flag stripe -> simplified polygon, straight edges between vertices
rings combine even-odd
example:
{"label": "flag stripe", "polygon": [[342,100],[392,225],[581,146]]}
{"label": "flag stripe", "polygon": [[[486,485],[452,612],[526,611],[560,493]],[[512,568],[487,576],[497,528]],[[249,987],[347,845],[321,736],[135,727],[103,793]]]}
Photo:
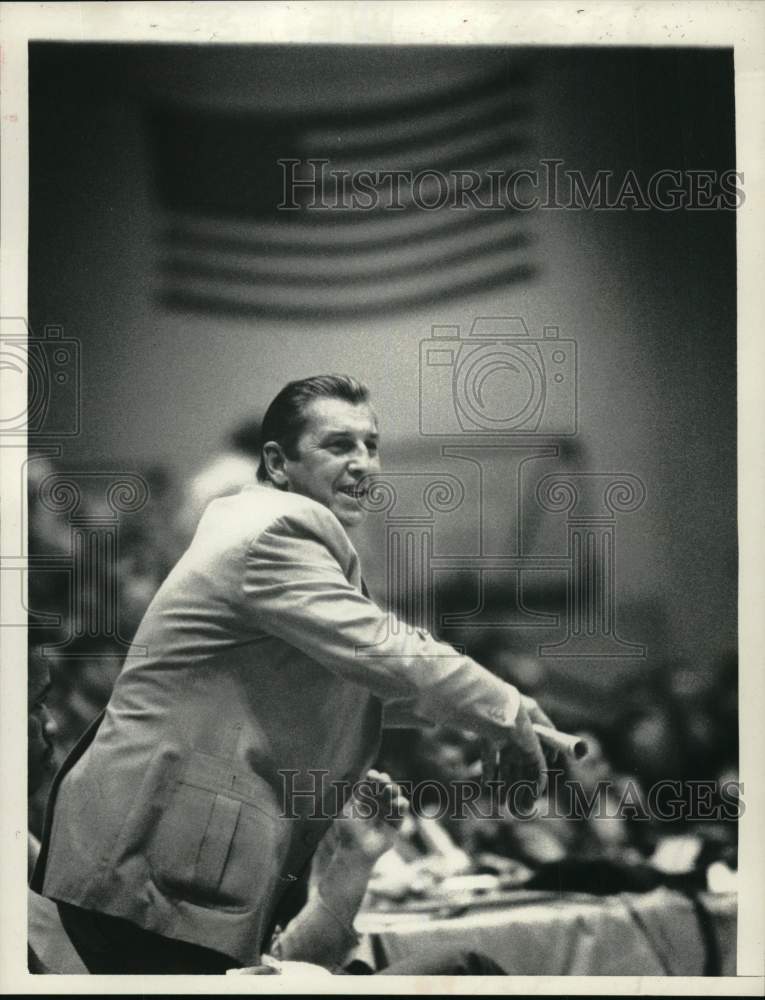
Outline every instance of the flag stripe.
{"label": "flag stripe", "polygon": [[313,302],[307,303],[284,300],[277,302],[252,298],[237,298],[218,286],[209,289],[196,283],[188,288],[177,287],[160,293],[159,300],[165,307],[175,310],[224,314],[247,317],[270,317],[288,320],[344,321],[362,319],[366,317],[407,313],[415,309],[443,305],[454,300],[483,292],[509,287],[515,284],[533,279],[536,272],[532,266],[520,265],[511,269],[503,269],[497,273],[489,271],[477,278],[455,283],[441,291],[426,295],[420,292],[410,292],[387,296],[383,299],[350,301],[328,305]]}
{"label": "flag stripe", "polygon": [[417,274],[394,284],[386,283],[347,286],[341,296],[334,286],[314,287],[297,286],[281,288],[268,282],[233,285],[216,280],[206,280],[199,278],[176,280],[171,288],[160,291],[160,299],[166,304],[184,308],[202,308],[209,306],[217,310],[227,301],[234,312],[301,318],[336,318],[394,312],[442,302],[461,296],[529,279],[535,272],[531,265],[519,261],[511,253],[479,261],[473,268],[464,266],[456,270],[447,269],[425,285]]}
{"label": "flag stripe", "polygon": [[426,141],[448,141],[461,139],[467,132],[514,121],[521,121],[528,115],[528,104],[509,92],[503,91],[482,99],[475,104],[458,110],[452,103],[435,111],[419,114],[405,120],[398,119],[385,124],[384,131],[379,124],[369,125],[365,117],[360,124],[347,119],[340,126],[320,128],[313,121],[304,136],[305,147],[311,149],[318,146],[326,151],[331,151],[342,142],[342,152],[348,156],[372,153],[397,154]]}
{"label": "flag stripe", "polygon": [[354,255],[340,263],[334,258],[327,261],[317,258],[313,260],[309,271],[303,269],[302,264],[292,266],[289,260],[275,261],[266,256],[257,258],[235,257],[220,254],[176,253],[161,263],[163,275],[175,277],[217,278],[224,281],[245,283],[263,281],[274,284],[315,286],[386,281],[411,275],[415,270],[420,276],[452,265],[474,260],[477,253],[485,254],[494,250],[516,251],[529,245],[530,237],[525,233],[501,231],[490,238],[485,238],[479,233],[479,240],[461,240],[457,245],[452,242],[439,249],[426,247],[416,255],[403,256],[394,252]]}

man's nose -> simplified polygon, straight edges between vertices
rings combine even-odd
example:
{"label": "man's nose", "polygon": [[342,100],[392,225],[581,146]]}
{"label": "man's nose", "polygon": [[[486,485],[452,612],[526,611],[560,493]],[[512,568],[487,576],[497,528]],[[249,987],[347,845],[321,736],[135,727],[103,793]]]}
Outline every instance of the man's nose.
{"label": "man's nose", "polygon": [[349,460],[348,466],[349,470],[360,475],[373,471],[379,468],[379,462],[376,455],[372,455],[366,447],[362,445],[354,451]]}

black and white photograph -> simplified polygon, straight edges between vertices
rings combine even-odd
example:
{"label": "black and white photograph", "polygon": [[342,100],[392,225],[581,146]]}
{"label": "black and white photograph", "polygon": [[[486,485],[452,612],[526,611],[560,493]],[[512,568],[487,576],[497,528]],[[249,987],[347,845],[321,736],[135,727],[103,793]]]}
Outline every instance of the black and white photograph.
{"label": "black and white photograph", "polygon": [[455,977],[450,992],[560,992],[590,976],[598,992],[677,992],[691,979],[704,993],[762,995],[762,951],[762,667],[762,295],[762,144],[763,12],[756,4],[349,3],[2,4],[3,275],[0,305],[2,498],[3,882],[17,906],[3,933],[0,979],[21,991],[171,992],[200,974],[213,992],[260,992],[259,974],[275,992],[379,992],[366,975],[432,992],[436,977]]}

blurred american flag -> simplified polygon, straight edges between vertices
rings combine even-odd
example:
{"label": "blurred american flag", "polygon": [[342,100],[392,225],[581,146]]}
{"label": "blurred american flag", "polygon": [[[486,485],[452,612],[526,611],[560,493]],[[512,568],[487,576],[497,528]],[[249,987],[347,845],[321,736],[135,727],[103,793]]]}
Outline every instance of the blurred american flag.
{"label": "blurred american flag", "polygon": [[[398,312],[527,279],[533,272],[527,214],[511,210],[489,171],[504,176],[521,167],[530,115],[527,72],[506,66],[503,71],[440,91],[374,105],[353,99],[329,113],[231,113],[153,106],[146,115],[161,214],[158,296],[168,308],[290,318],[339,319]],[[367,192],[376,171],[435,171],[449,182],[450,190],[425,181],[414,201],[406,177],[395,192],[389,178],[355,202],[337,181],[338,171],[367,173]],[[475,194],[482,208],[456,193],[459,171],[475,171],[481,180]],[[285,179],[292,176],[303,183],[285,189]],[[299,209],[279,208],[285,198]],[[318,177],[316,189],[304,183]],[[442,207],[423,208],[440,200]]]}

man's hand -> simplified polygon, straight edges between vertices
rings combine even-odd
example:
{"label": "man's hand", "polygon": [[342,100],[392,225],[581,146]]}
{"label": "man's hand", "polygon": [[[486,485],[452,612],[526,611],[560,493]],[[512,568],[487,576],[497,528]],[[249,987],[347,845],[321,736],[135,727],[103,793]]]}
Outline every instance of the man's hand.
{"label": "man's hand", "polygon": [[[540,707],[535,699],[525,695],[521,695],[522,704],[525,708],[532,724],[538,724],[553,729],[557,729],[554,723]],[[559,758],[559,751],[553,747],[540,741],[548,765],[555,763]]]}
{"label": "man's hand", "polygon": [[370,770],[346,804],[334,825],[338,848],[372,864],[395,844],[400,826],[409,809],[409,804],[401,789],[387,773]]}
{"label": "man's hand", "polygon": [[[548,716],[541,710],[534,699],[527,696],[521,696],[521,703],[513,726],[508,732],[508,740],[500,747],[488,741],[484,743],[482,753],[484,780],[500,780],[508,786],[507,803],[512,812],[521,815],[527,812],[537,798],[543,794],[547,784],[546,770],[548,763],[541,743],[533,728],[533,722],[555,728]],[[549,764],[557,758],[557,751],[549,750]]]}

